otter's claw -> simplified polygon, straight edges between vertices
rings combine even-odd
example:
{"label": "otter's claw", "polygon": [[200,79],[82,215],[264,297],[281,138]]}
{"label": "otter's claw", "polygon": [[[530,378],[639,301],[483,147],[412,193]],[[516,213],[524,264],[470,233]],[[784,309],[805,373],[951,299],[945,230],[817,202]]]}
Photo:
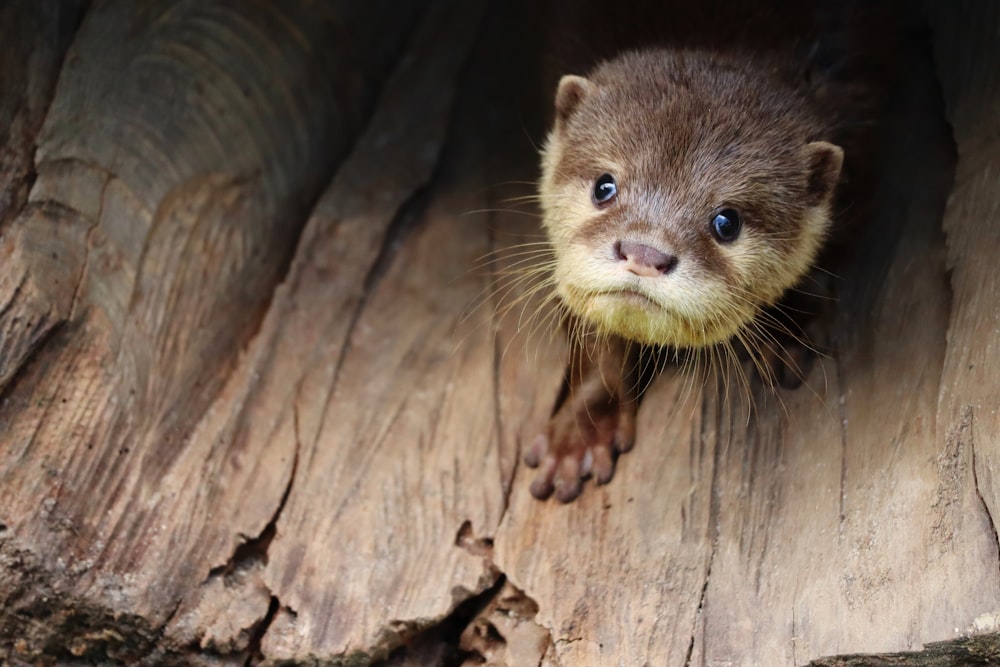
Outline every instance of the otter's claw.
{"label": "otter's claw", "polygon": [[583,479],[592,474],[597,484],[605,484],[613,478],[616,454],[630,450],[634,442],[636,403],[634,399],[624,401],[605,392],[601,397],[570,397],[550,421],[547,434],[540,434],[525,453],[525,463],[539,470],[529,489],[536,498],[545,499],[554,493],[559,502],[570,502],[581,493]]}

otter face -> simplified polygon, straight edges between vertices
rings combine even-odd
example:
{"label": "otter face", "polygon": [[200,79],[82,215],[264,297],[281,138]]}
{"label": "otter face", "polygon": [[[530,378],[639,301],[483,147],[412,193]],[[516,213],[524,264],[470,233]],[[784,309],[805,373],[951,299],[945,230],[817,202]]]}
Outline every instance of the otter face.
{"label": "otter face", "polygon": [[540,194],[546,229],[556,257],[555,279],[559,295],[570,309],[602,330],[644,343],[699,348],[727,340],[751,322],[761,309],[773,304],[810,269],[830,225],[830,204],[844,158],[841,148],[815,138],[824,131],[803,97],[767,69],[755,75],[744,62],[723,61],[706,54],[648,51],[624,55],[599,67],[589,78],[565,76],[556,95],[556,121],[544,148]]}

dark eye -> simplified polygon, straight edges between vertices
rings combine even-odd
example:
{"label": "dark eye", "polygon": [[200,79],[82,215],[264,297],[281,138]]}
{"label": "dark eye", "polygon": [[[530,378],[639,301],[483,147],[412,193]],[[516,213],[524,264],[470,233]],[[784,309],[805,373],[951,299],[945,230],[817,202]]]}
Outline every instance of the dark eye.
{"label": "dark eye", "polygon": [[606,173],[596,179],[593,191],[593,202],[599,207],[604,207],[613,201],[617,195],[617,187],[614,177]]}
{"label": "dark eye", "polygon": [[726,208],[717,212],[713,217],[711,221],[711,227],[714,234],[719,241],[725,243],[732,242],[738,237],[742,227],[742,223],[738,212],[731,208]]}

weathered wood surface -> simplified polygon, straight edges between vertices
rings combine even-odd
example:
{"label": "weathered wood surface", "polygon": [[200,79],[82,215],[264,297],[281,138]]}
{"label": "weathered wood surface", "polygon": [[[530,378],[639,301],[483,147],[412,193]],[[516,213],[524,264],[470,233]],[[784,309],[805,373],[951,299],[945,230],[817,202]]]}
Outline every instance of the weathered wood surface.
{"label": "weathered wood surface", "polygon": [[[497,564],[539,605],[538,621],[552,630],[558,664],[794,665],[830,654],[918,649],[923,642],[948,639],[1000,605],[1000,565],[995,523],[995,456],[1000,440],[995,424],[1000,357],[996,348],[997,291],[984,288],[997,227],[989,212],[959,216],[966,205],[997,209],[996,172],[966,148],[945,226],[950,251],[946,259],[941,216],[950,179],[947,133],[941,122],[927,58],[914,54],[911,80],[901,93],[894,151],[888,158],[878,228],[852,273],[841,278],[837,319],[827,342],[833,353],[809,376],[810,387],[770,398],[754,395],[759,410],[748,417],[738,391],[726,402],[707,392],[692,407],[678,403],[680,381],[661,378],[640,408],[640,438],[635,451],[621,460],[614,484],[591,491],[570,508],[534,504],[517,485],[497,539]],[[977,52],[941,71],[946,80],[963,82],[948,91],[957,124],[964,104],[990,110],[978,117],[977,137],[986,122],[997,123],[996,104],[978,96],[995,86],[999,51],[996,16],[976,19],[971,7],[938,7],[954,22],[936,34],[936,49],[949,52],[970,33],[980,34]],[[956,227],[979,243],[980,257],[956,249]],[[980,184],[963,191],[962,184],[976,177]],[[970,69],[990,82],[968,79]]]}
{"label": "weathered wood surface", "polygon": [[[558,336],[529,335],[533,306],[515,306],[504,277],[540,237],[531,207],[507,198],[530,193],[538,122],[529,89],[536,48],[527,9],[483,2],[108,2],[90,6],[76,35],[70,17],[18,79],[5,63],[33,50],[26,38],[4,50],[0,119],[23,114],[0,144],[2,265],[0,288],[0,660],[31,663],[80,658],[154,664],[367,663],[389,656],[388,664],[611,665],[994,664],[1000,593],[1000,554],[996,531],[1000,446],[1000,291],[992,260],[1000,246],[997,131],[1000,127],[1000,17],[989,3],[933,3],[930,10],[936,65],[919,52],[903,90],[877,231],[852,274],[844,276],[827,346],[834,352],[809,375],[809,387],[775,397],[757,389],[751,414],[743,392],[689,391],[670,371],[653,385],[640,410],[640,438],[608,487],[589,487],[572,506],[533,501],[518,453],[543,424],[560,383],[564,350]],[[54,31],[42,5],[15,2],[0,7],[0,16]],[[838,654],[910,652],[968,631],[981,635],[902,656],[822,658]],[[953,191],[951,143],[932,75],[936,67],[958,148]],[[497,270],[469,270],[489,254]]]}
{"label": "weathered wood surface", "polygon": [[[367,119],[374,99],[423,10],[419,3],[101,2],[88,12],[66,59],[35,153],[35,181],[27,206],[4,230],[3,328],[33,326],[39,333],[6,350],[8,363],[21,368],[6,389],[2,409],[2,487],[5,645],[32,651],[60,649],[67,655],[116,655],[128,661],[158,647],[200,647],[215,653],[248,652],[255,632],[270,612],[270,597],[251,585],[234,588],[233,601],[218,600],[224,613],[195,627],[185,623],[201,610],[198,594],[232,571],[226,563],[248,537],[265,533],[296,470],[296,440],[277,400],[274,414],[252,410],[280,356],[269,352],[260,324],[265,309],[284,305],[271,297],[283,276],[310,211]],[[311,312],[347,320],[334,300]],[[432,160],[425,143],[415,143],[410,164]],[[366,187],[351,196],[377,202],[387,191]],[[342,252],[363,253],[363,239],[348,239]],[[374,156],[390,176],[392,151]],[[435,86],[454,88],[442,65]],[[299,378],[289,378],[280,391],[293,397]],[[437,35],[444,50],[452,33]],[[311,331],[299,328],[299,345]]]}
{"label": "weathered wood surface", "polygon": [[[34,140],[44,119],[63,57],[83,12],[86,2],[58,2],[53,0],[34,3],[0,3],[0,33],[4,37],[0,43],[0,111],[0,229],[23,208],[34,174]],[[23,348],[34,346],[46,327],[16,325],[9,318],[0,332],[0,387],[4,386],[18,369],[23,358]],[[15,298],[19,303],[14,310],[28,307],[26,303],[31,297],[29,288],[18,293]]]}

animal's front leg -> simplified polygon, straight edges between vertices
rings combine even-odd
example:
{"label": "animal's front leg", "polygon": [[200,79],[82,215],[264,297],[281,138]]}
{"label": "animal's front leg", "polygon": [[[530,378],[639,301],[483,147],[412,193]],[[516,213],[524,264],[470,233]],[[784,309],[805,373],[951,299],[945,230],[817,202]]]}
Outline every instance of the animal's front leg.
{"label": "animal's front leg", "polygon": [[559,501],[569,502],[579,495],[584,477],[592,474],[598,484],[608,483],[613,475],[616,455],[629,450],[634,445],[639,378],[639,346],[616,336],[609,337],[586,334],[570,337],[571,352],[563,399],[548,424],[546,431],[535,439],[525,456],[526,464],[539,470],[531,486],[531,493],[542,500],[554,492]]}

